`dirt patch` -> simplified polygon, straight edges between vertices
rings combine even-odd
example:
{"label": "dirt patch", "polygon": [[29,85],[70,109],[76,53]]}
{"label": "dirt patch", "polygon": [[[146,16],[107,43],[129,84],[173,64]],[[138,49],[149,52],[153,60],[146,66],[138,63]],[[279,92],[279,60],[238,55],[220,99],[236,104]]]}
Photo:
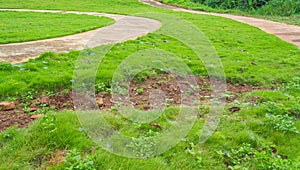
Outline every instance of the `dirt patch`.
{"label": "dirt patch", "polygon": [[[5,129],[11,126],[13,126],[15,125],[20,128],[28,126],[29,124],[32,120],[28,114],[23,112],[24,111],[19,111],[23,108],[16,108],[15,110],[7,111],[0,111],[0,132]],[[18,109],[20,110],[17,110]]]}
{"label": "dirt patch", "polygon": [[[165,106],[180,105],[181,103],[183,93],[180,88],[178,82],[174,77],[167,74],[165,74],[158,77],[149,78],[139,83],[131,81],[126,86],[128,94],[123,95],[129,97],[129,104],[136,108],[144,110],[151,110],[151,105],[153,100]],[[15,102],[16,107],[14,110],[6,111],[0,111],[0,132],[11,126],[15,125],[20,128],[28,126],[35,118],[31,115],[43,114],[50,110],[74,110],[74,104],[72,98],[72,91],[60,90],[54,94],[47,96],[38,95],[26,105],[26,101],[20,99]],[[264,88],[247,84],[237,85],[231,83],[227,83],[227,93],[230,94],[221,98],[227,102],[231,102],[237,98],[238,94],[248,92],[254,90],[261,90],[267,88]],[[196,86],[192,87],[197,91],[200,102],[201,101],[212,99],[212,90],[213,88],[208,77],[195,77]],[[108,110],[115,106],[115,100],[109,92],[100,92],[95,95],[97,100],[90,102],[95,106],[96,101],[97,101],[100,110]],[[85,97],[78,97],[74,101],[78,100],[83,103],[85,103]],[[159,91],[163,93],[162,98],[160,95],[156,96]]]}
{"label": "dirt patch", "polygon": [[56,150],[53,154],[48,162],[49,165],[52,166],[57,165],[61,163],[65,160],[66,153],[69,151],[66,150]]}

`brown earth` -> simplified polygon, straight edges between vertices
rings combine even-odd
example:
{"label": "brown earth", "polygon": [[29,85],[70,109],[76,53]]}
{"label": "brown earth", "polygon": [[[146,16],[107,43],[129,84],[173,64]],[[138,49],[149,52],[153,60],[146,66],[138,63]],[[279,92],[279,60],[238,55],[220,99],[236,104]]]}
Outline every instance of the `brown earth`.
{"label": "brown earth", "polygon": [[[74,106],[72,98],[72,91],[59,90],[56,93],[49,96],[44,96],[38,95],[32,100],[30,102],[19,99],[15,102],[16,107],[14,110],[4,111],[0,111],[0,132],[11,126],[15,125],[20,128],[28,126],[35,118],[31,115],[44,114],[43,109],[52,107],[52,109],[57,111],[62,110],[74,110]],[[130,103],[136,108],[147,110],[151,109],[150,106],[150,101],[155,99],[149,99],[149,96],[153,90],[160,90],[164,92],[165,98],[161,98],[161,103],[167,106],[176,105],[181,105],[182,94],[174,77],[166,74],[153,78],[149,78],[140,83],[132,81],[130,82],[128,87]],[[237,98],[240,93],[249,92],[249,91],[267,89],[257,86],[250,85],[248,84],[236,85],[232,83],[226,83],[227,87],[227,92],[229,92],[229,96],[223,97],[225,102],[231,102]],[[211,99],[212,88],[208,77],[196,77],[197,87],[199,94],[196,94],[200,101],[205,101]],[[98,109],[104,110],[108,110],[116,104],[113,102],[112,95],[108,92],[100,92],[95,95],[96,97],[95,104],[97,100],[102,99]],[[28,105],[26,109],[24,103]],[[84,98],[80,98],[79,100],[84,100]],[[143,89],[139,91],[139,93],[137,89]]]}

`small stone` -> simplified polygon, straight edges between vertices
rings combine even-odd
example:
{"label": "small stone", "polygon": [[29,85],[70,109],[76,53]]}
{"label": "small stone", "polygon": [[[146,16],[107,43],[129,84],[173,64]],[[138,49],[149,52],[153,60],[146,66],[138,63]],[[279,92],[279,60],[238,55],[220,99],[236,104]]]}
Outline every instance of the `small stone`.
{"label": "small stone", "polygon": [[102,106],[104,104],[103,99],[104,98],[101,98],[97,100],[97,104],[100,106]]}
{"label": "small stone", "polygon": [[15,103],[13,102],[0,102],[0,110],[6,111],[11,110],[15,108]]}
{"label": "small stone", "polygon": [[43,116],[42,114],[36,114],[34,115],[33,115],[29,118],[33,119],[37,119]]}
{"label": "small stone", "polygon": [[47,105],[47,107],[50,103],[50,101],[49,97],[45,96],[44,98],[43,96],[40,102],[43,104]]}

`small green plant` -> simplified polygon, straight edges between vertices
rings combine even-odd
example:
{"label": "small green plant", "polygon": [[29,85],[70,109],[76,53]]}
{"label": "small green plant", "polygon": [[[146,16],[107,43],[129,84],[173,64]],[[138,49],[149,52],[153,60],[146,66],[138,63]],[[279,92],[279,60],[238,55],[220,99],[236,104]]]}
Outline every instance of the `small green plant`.
{"label": "small green plant", "polygon": [[42,105],[41,108],[36,111],[35,114],[45,114],[50,111],[54,111],[55,110],[55,106],[46,107],[45,105]]}
{"label": "small green plant", "polygon": [[56,94],[56,93],[52,91],[48,91],[47,90],[46,95],[50,97],[54,97]]}
{"label": "small green plant", "polygon": [[111,90],[113,93],[123,95],[124,96],[128,94],[128,88],[123,86],[126,84],[124,83],[120,85],[119,84],[113,85],[113,88]]}
{"label": "small green plant", "polygon": [[51,114],[46,114],[48,115],[43,116],[41,121],[41,125],[40,123],[42,129],[51,133],[55,132],[57,129],[56,123],[56,119],[55,115]]}
{"label": "small green plant", "polygon": [[175,99],[171,98],[167,98],[165,99],[166,103],[166,107],[168,107],[172,104],[170,103]]}
{"label": "small green plant", "polygon": [[282,89],[289,92],[294,92],[292,91],[300,92],[300,77],[295,77],[292,79],[293,80],[286,83],[284,83],[281,85],[281,89]]}
{"label": "small green plant", "polygon": [[137,93],[139,95],[143,94],[144,90],[141,86],[139,89],[138,87],[136,91]]}
{"label": "small green plant", "polygon": [[282,115],[276,115],[266,114],[267,120],[265,123],[268,127],[269,126],[278,131],[289,132],[293,132],[298,134],[300,132],[297,129],[297,128],[294,121],[295,121],[294,118],[293,118],[286,114]]}
{"label": "small green plant", "polygon": [[226,99],[227,100],[228,100],[235,95],[232,95],[230,91],[226,91],[226,93],[224,94],[222,94],[222,98]]}
{"label": "small green plant", "polygon": [[199,85],[195,85],[194,87],[194,85],[190,85],[192,89],[197,90],[201,90],[202,89]]}
{"label": "small green plant", "polygon": [[111,88],[110,88],[105,84],[102,82],[95,85],[96,92],[107,92],[111,93]]}
{"label": "small green plant", "polygon": [[[1,143],[6,141],[11,139],[16,135],[17,131],[16,127],[18,126],[11,126],[2,133],[0,133],[0,141]],[[1,144],[0,145],[1,147]]]}
{"label": "small green plant", "polygon": [[259,149],[252,148],[250,144],[243,144],[242,146],[236,149],[233,149],[225,151],[217,151],[218,154],[224,157],[224,161],[228,164],[228,169],[249,169],[250,166],[252,170],[253,169],[271,170],[276,169],[286,169],[290,170],[297,169],[299,168],[299,164],[295,161],[287,159],[286,157],[282,155],[277,153],[277,149],[273,146],[269,146],[263,147]]}
{"label": "small green plant", "polygon": [[10,101],[16,101],[18,99],[15,97],[7,97],[6,101],[12,102]]}
{"label": "small green plant", "polygon": [[234,166],[239,165],[244,161],[248,161],[253,155],[254,153],[254,149],[250,147],[252,146],[249,144],[245,144],[239,148],[235,149],[228,150],[223,152],[224,151],[219,151],[217,152],[218,154],[223,156],[225,160],[229,165],[229,167],[233,168]]}
{"label": "small green plant", "polygon": [[270,114],[282,114],[286,112],[286,110],[283,104],[270,101],[263,103],[264,107],[263,105],[264,112],[266,112]]}
{"label": "small green plant", "polygon": [[25,100],[23,101],[27,103],[28,102],[29,103],[32,99],[33,101],[35,94],[36,96],[36,92],[34,91],[28,91],[28,92],[23,94],[21,97],[22,100]]}
{"label": "small green plant", "polygon": [[23,111],[27,113],[30,113],[30,109],[29,104],[25,103],[23,103]]}
{"label": "small green plant", "polygon": [[155,142],[151,136],[156,135],[157,133],[150,131],[145,135],[147,136],[141,136],[137,138],[132,136],[130,144],[126,146],[129,148],[134,152],[137,157],[146,158],[148,158],[154,155],[155,153]]}
{"label": "small green plant", "polygon": [[82,158],[80,151],[79,153],[76,149],[72,149],[74,150],[70,150],[67,154],[67,157],[65,161],[64,162],[66,168],[64,169],[71,170],[97,170],[94,167],[94,162],[91,158],[87,156],[84,158]]}
{"label": "small green plant", "polygon": [[201,150],[199,146],[197,146],[193,143],[190,143],[190,148],[188,148],[186,149],[186,153],[187,153],[195,157],[197,165],[200,167],[204,166],[202,164],[202,157],[201,155],[203,151]]}

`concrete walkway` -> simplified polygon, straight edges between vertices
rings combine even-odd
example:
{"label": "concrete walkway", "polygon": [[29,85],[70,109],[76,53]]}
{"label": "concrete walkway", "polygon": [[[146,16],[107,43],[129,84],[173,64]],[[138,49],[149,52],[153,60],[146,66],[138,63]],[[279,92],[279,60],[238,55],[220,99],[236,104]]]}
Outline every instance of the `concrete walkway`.
{"label": "concrete walkway", "polygon": [[205,14],[210,15],[219,16],[235,20],[244,23],[254,26],[270,34],[273,34],[283,40],[293,44],[299,47],[300,49],[300,26],[290,25],[282,23],[275,22],[267,20],[254,18],[250,17],[240,16],[228,14],[215,13],[198,11],[194,10],[190,10],[182,8],[164,4],[161,3],[153,0],[139,0],[142,2],[149,5],[160,8],[169,9],[173,10],[174,11],[179,11],[192,13],[199,14]]}
{"label": "concrete walkway", "polygon": [[20,43],[4,44],[0,46],[0,62],[9,62],[13,64],[25,62],[32,58],[36,58],[42,53],[47,51],[60,52],[66,52],[72,50],[80,50],[86,48],[90,48],[101,45],[122,42],[130,39],[134,39],[140,36],[145,35],[158,29],[161,27],[161,22],[151,19],[139,17],[120,15],[110,14],[106,14],[94,12],[78,12],[68,11],[46,10],[37,10],[15,9],[0,9],[2,11],[19,11],[42,12],[61,13],[84,14],[96,16],[102,16],[111,18],[115,20],[115,23],[111,25],[94,30],[78,34],[72,35],[56,38]]}

